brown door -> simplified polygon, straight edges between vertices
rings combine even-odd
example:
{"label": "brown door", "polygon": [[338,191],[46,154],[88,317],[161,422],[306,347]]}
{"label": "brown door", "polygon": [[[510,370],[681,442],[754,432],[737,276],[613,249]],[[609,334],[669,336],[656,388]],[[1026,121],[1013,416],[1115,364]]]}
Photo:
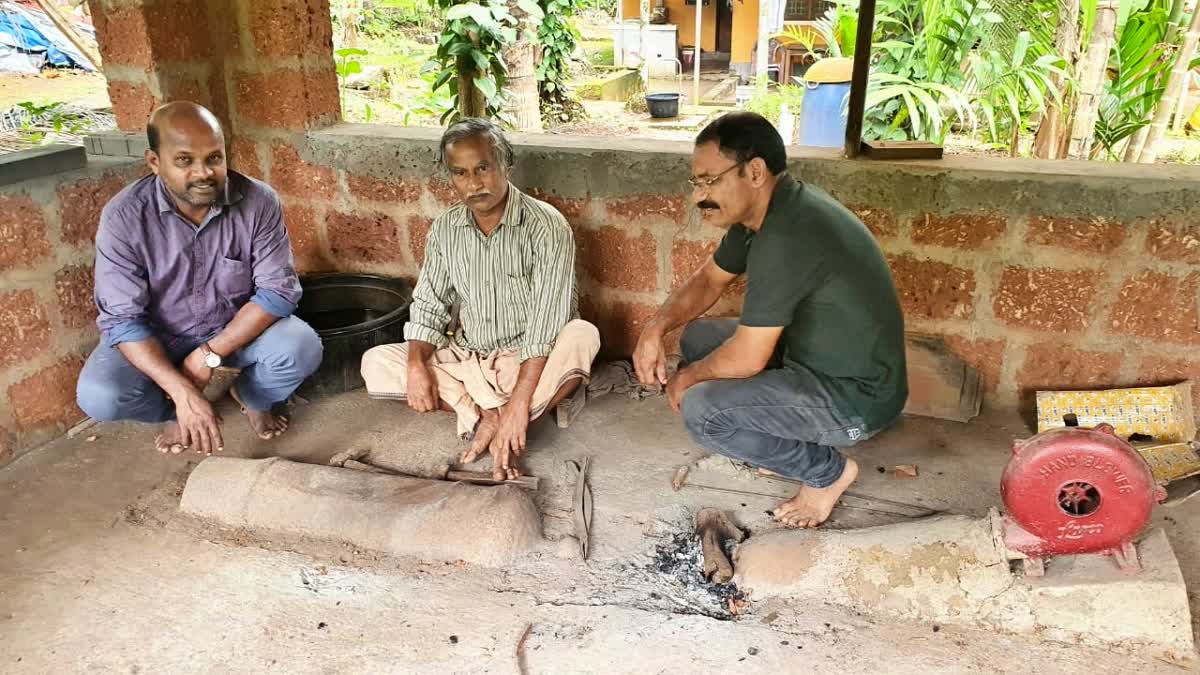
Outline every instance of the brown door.
{"label": "brown door", "polygon": [[731,53],[732,36],[733,16],[731,4],[732,0],[712,0],[717,3],[716,20],[716,51],[725,54]]}

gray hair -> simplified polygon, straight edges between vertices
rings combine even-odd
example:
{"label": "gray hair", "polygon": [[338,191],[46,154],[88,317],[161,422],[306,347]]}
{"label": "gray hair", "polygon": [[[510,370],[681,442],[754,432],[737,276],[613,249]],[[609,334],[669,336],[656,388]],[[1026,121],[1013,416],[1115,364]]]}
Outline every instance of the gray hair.
{"label": "gray hair", "polygon": [[491,141],[492,153],[496,162],[506,170],[511,169],[514,163],[514,152],[512,146],[498,125],[489,119],[481,118],[465,118],[456,122],[447,128],[440,141],[437,161],[445,168],[449,168],[446,150],[449,145],[476,136],[482,136],[487,138]]}

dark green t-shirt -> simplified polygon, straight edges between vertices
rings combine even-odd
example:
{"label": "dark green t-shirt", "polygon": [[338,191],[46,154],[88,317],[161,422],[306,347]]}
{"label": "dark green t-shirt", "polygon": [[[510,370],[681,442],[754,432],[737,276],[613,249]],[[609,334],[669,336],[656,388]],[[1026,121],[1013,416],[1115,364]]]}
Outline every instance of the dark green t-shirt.
{"label": "dark green t-shirt", "polygon": [[784,367],[805,367],[824,380],[843,411],[858,414],[875,431],[895,419],[908,399],[903,319],[895,286],[885,258],[871,233],[853,213],[817,187],[796,181],[784,175],[776,188],[763,224],[757,233],[737,224],[728,231],[714,255],[716,264],[729,273],[749,277],[740,324],[751,327],[785,327],[781,339]]}

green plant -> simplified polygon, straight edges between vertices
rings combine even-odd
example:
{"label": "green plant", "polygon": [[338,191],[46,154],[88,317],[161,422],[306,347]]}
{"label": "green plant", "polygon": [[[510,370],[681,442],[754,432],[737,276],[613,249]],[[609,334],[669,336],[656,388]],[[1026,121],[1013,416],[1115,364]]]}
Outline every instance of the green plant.
{"label": "green plant", "polygon": [[537,0],[544,14],[538,28],[538,39],[542,46],[542,56],[536,70],[540,97],[544,100],[565,109],[572,109],[568,104],[569,97],[565,85],[569,75],[569,68],[572,54],[576,51],[580,35],[570,20],[576,9],[578,0]]}
{"label": "green plant", "polygon": [[923,139],[941,142],[954,120],[946,117],[943,112],[951,112],[960,124],[968,124],[973,128],[976,123],[968,96],[961,88],[965,81],[963,65],[978,36],[979,24],[990,19],[986,0],[881,0],[882,11],[877,12],[874,64],[868,95],[864,128],[868,136],[886,139]]}
{"label": "green plant", "polygon": [[87,119],[62,109],[65,104],[61,102],[53,102],[46,104],[39,104],[29,101],[23,101],[16,104],[29,115],[21,124],[20,129],[22,134],[29,143],[39,144],[50,141],[49,132],[60,134],[65,133],[75,135],[87,129],[88,125]]}
{"label": "green plant", "polygon": [[616,16],[618,4],[619,0],[579,0],[576,8],[580,11],[599,12],[611,17]]}
{"label": "green plant", "polygon": [[610,41],[601,48],[591,53],[588,60],[594,65],[601,66],[612,66],[615,62],[615,49],[611,41]]}
{"label": "green plant", "polygon": [[756,89],[754,96],[745,104],[744,109],[761,115],[771,121],[774,125],[779,126],[781,117],[783,105],[786,104],[793,115],[799,112],[805,91],[803,87],[791,85],[771,86],[760,84]]}
{"label": "green plant", "polygon": [[453,111],[455,104],[454,97],[447,88],[437,88],[433,86],[436,79],[432,73],[425,73],[421,77],[428,85],[424,92],[416,96],[413,106],[408,109],[412,112],[441,120],[448,111]]}
{"label": "green plant", "polygon": [[[455,102],[455,107],[447,111],[442,118],[443,123],[460,115],[500,115],[503,104],[503,88],[508,74],[502,56],[503,49],[517,41],[520,19],[511,12],[507,4],[498,0],[485,0],[481,2],[454,0],[429,0],[433,5],[443,10],[445,24],[430,69],[439,71],[433,86],[434,90],[447,86]],[[542,10],[534,0],[516,0],[517,6],[534,22],[540,21],[543,15]]]}
{"label": "green plant", "polygon": [[1137,11],[1130,11],[1123,25],[1118,26],[1117,40],[1112,50],[1109,62],[1110,77],[1106,83],[1104,96],[1097,114],[1095,133],[1098,148],[1111,160],[1119,160],[1118,146],[1149,124],[1151,114],[1165,91],[1165,75],[1171,67],[1170,50],[1162,42],[1168,30],[1167,13],[1163,5],[1152,4]]}
{"label": "green plant", "polygon": [[377,0],[373,4],[372,12],[368,16],[364,29],[367,33],[378,35],[402,26],[411,26],[423,29],[432,28],[437,21],[438,17],[426,0]]}
{"label": "green plant", "polygon": [[[368,55],[367,50],[356,48],[342,48],[335,51],[335,66],[340,89],[345,90],[349,76],[362,73],[363,69],[359,59]],[[346,117],[345,93],[342,94],[342,116]]]}
{"label": "green plant", "polygon": [[[995,9],[1002,3],[1017,3],[1023,0],[880,0],[874,39],[873,65],[863,130],[868,137],[888,139],[921,139],[941,142],[954,126],[975,130],[982,116],[993,144],[1020,134],[1029,119],[1045,109],[1047,96],[1055,98],[1050,76],[1062,73],[1062,61],[1029,31],[996,31],[1006,18]],[[996,35],[1012,35],[1008,43]]]}
{"label": "green plant", "polygon": [[999,50],[973,51],[969,54],[970,74],[968,89],[974,93],[970,99],[986,122],[991,142],[995,144],[1010,144],[1015,152],[1015,142],[1025,130],[1026,121],[1047,109],[1047,97],[1055,104],[1059,103],[1060,95],[1052,80],[1053,75],[1066,76],[1063,59],[1054,53],[1037,54],[1034,47],[1034,39],[1031,33],[1023,31],[1018,33],[1009,54]]}

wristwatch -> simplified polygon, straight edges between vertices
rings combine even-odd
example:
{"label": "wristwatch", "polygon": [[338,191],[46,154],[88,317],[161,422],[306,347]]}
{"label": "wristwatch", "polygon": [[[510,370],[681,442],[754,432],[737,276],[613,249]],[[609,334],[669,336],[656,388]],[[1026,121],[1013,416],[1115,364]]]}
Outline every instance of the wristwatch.
{"label": "wristwatch", "polygon": [[222,356],[211,350],[208,344],[205,343],[201,345],[202,354],[204,355],[204,363],[208,368],[213,369],[220,367],[223,361]]}

